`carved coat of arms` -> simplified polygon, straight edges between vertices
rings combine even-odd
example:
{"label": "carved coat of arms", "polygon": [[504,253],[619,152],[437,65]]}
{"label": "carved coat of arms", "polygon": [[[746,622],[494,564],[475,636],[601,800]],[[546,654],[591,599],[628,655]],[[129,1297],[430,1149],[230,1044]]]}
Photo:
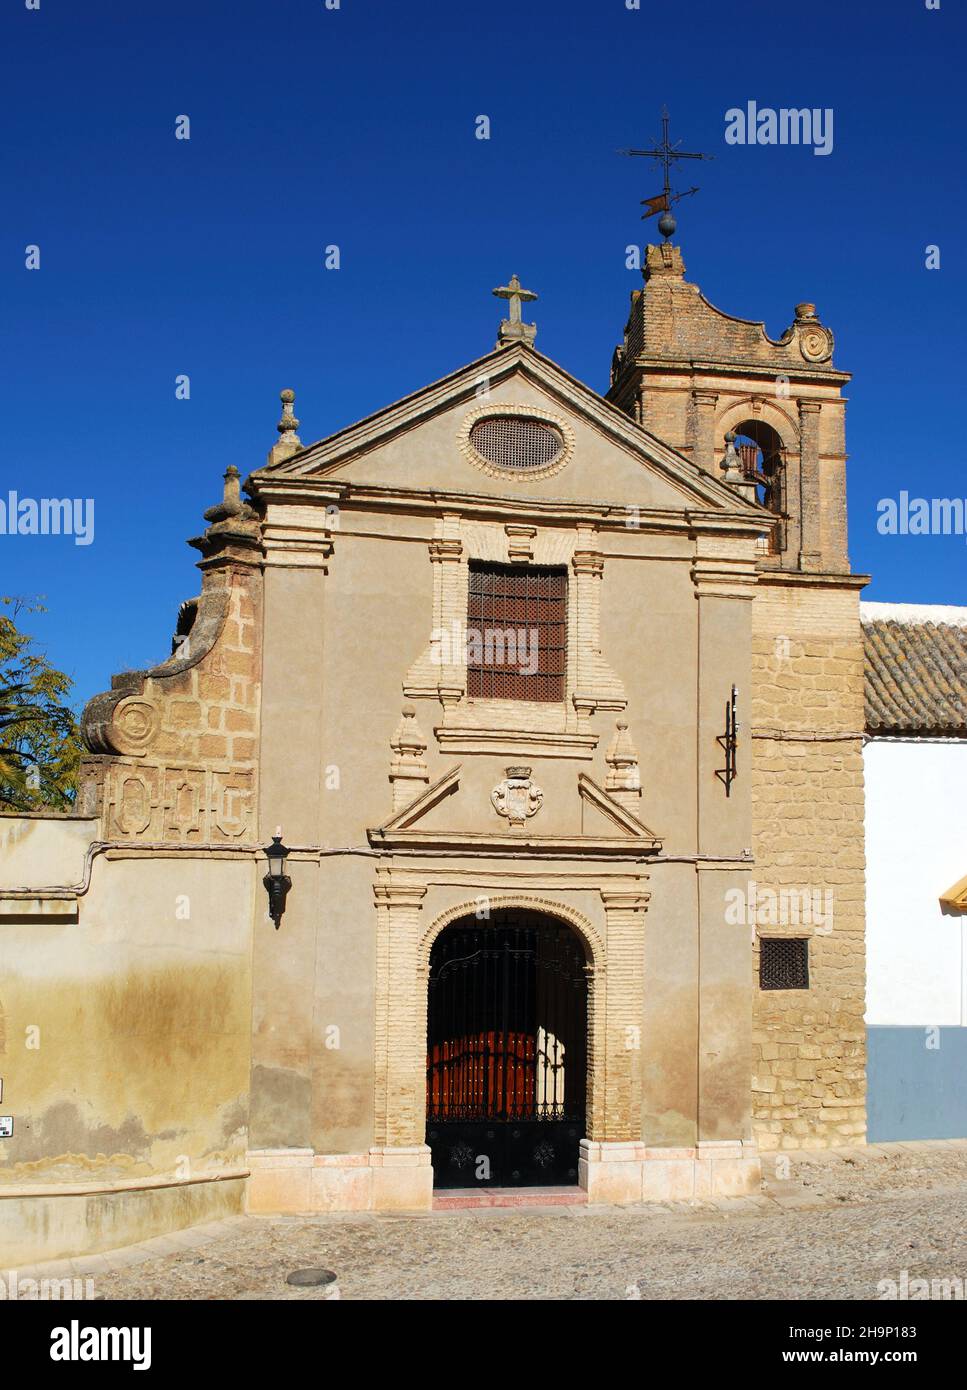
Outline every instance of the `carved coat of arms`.
{"label": "carved coat of arms", "polygon": [[492,803],[498,814],[508,819],[511,825],[522,825],[539,810],[543,802],[544,793],[531,779],[531,768],[515,766],[506,768],[506,776],[493,790],[491,794]]}

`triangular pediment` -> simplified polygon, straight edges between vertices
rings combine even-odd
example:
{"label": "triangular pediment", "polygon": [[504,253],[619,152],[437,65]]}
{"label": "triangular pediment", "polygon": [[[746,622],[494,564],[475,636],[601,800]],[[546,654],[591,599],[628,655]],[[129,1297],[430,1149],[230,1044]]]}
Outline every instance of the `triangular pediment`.
{"label": "triangular pediment", "polygon": [[[254,473],[248,483],[257,491],[327,482],[357,487],[560,502],[573,505],[591,502],[658,511],[719,513],[744,521],[760,521],[765,514],[720,481],[640,427],[623,412],[531,347],[513,346],[498,349],[454,373],[326,439],[272,463]],[[534,477],[477,467],[465,442],[469,419],[484,417],[490,408],[496,413],[533,411],[537,417],[559,424],[568,442],[566,463],[548,474]]]}
{"label": "triangular pediment", "polygon": [[[592,829],[581,827],[567,833],[544,834],[531,823],[512,826],[505,821],[483,828],[466,828],[466,809],[453,794],[459,792],[461,768],[458,764],[380,825],[367,831],[370,844],[376,849],[479,854],[518,857],[561,855],[599,859],[619,858],[639,861],[661,853],[662,841],[647,826],[584,773],[578,775],[577,788],[581,802],[593,805],[605,822]],[[447,813],[433,815],[447,801]]]}

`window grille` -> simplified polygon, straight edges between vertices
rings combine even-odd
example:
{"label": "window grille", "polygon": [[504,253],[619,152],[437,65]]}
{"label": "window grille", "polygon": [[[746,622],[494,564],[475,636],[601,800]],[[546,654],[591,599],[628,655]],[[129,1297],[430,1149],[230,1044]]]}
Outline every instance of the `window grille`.
{"label": "window grille", "polygon": [[565,697],[567,572],[560,569],[470,563],[467,628],[468,693],[470,697],[511,699],[523,701],[563,701]]}
{"label": "window grille", "polygon": [[808,968],[808,939],[768,938],[760,940],[759,989],[768,990],[809,989]]}
{"label": "window grille", "polygon": [[545,467],[554,462],[564,448],[563,438],[553,427],[537,419],[509,415],[491,417],[478,421],[471,429],[469,439],[471,445],[478,455],[494,465],[516,471],[526,471]]}

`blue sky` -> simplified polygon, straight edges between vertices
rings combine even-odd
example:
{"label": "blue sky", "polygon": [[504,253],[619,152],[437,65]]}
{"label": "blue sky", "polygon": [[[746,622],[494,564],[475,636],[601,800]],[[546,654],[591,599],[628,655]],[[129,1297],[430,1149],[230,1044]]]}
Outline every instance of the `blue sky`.
{"label": "blue sky", "polygon": [[[179,602],[199,588],[187,537],[197,534],[229,462],[247,474],[274,442],[280,387],[294,387],[304,442],[320,438],[490,350],[502,308],[489,292],[515,271],[537,292],[538,347],[601,392],[638,275],[625,267],[624,247],[646,236],[638,200],[660,189],[644,162],[615,155],[656,135],[663,101],[686,148],[712,151],[715,162],[685,168],[702,190],[677,210],[688,275],[719,308],[783,331],[798,301],[813,300],[836,336],[836,365],[854,373],[848,413],[851,562],[875,577],[866,598],[964,603],[965,537],[880,537],[875,503],[904,489],[925,496],[967,496],[962,439],[963,179],[965,18],[953,0],[880,0],[876,3],[680,0],[628,10],[624,0],[497,0],[482,6],[433,0],[271,0],[40,0],[40,10],[9,0],[0,16],[3,121],[0,381],[5,429],[0,495],[94,497],[95,543],[81,548],[66,538],[0,537],[0,592],[44,596],[49,612],[32,624],[54,662],[75,676],[78,702],[108,685],[111,673],[164,658]],[[761,106],[833,108],[834,151],[824,158],[805,148],[725,145],[725,110],[753,99]],[[41,270],[25,270],[26,245],[41,246]],[[941,247],[941,269],[925,270],[926,245]],[[491,117],[491,140],[474,138],[477,115]],[[190,116],[191,141],[175,140],[175,119]],[[340,246],[341,269],[325,270],[325,247]],[[175,399],[178,375],[190,376],[191,400]]]}

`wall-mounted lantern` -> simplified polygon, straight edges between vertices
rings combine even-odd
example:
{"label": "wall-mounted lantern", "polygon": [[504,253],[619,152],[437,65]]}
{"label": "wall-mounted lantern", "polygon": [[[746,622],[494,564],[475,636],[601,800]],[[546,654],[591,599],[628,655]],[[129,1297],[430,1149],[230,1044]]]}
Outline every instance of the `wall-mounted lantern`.
{"label": "wall-mounted lantern", "polygon": [[286,896],[291,887],[291,880],[285,871],[286,859],[290,851],[282,842],[282,827],[277,828],[271,844],[264,850],[268,863],[268,870],[263,879],[263,883],[267,890],[269,899],[269,913],[278,931],[285,906]]}

